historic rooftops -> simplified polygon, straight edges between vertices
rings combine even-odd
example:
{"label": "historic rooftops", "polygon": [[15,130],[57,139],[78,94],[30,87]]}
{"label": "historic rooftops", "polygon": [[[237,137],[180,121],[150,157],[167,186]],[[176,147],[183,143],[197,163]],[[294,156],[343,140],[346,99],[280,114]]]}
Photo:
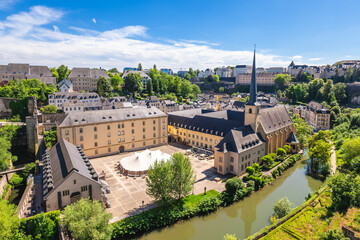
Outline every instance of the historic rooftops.
{"label": "historic rooftops", "polygon": [[44,193],[45,197],[52,189],[56,189],[72,172],[76,172],[87,178],[98,182],[98,176],[95,171],[88,159],[80,147],[76,147],[76,146],[63,139],[60,139],[59,142],[43,155],[43,161],[44,165],[43,172],[43,177]]}
{"label": "historic rooftops", "polygon": [[50,95],[49,94],[49,99],[58,99],[77,100],[86,100],[95,99],[99,99],[99,95],[96,93],[90,93],[72,92],[56,92]]}
{"label": "historic rooftops", "polygon": [[59,124],[59,127],[65,127],[77,125],[95,124],[99,123],[123,121],[135,119],[163,117],[167,115],[155,107],[149,107],[147,108],[130,108],[110,110],[104,110],[84,112],[76,112],[67,114],[64,118]]}
{"label": "historic rooftops", "polygon": [[239,153],[240,153],[258,145],[262,144],[264,142],[259,134],[255,133],[251,127],[249,126],[245,126],[240,128],[230,130],[226,135],[219,143],[216,147],[218,151],[223,152],[225,147],[226,151],[229,151]]}
{"label": "historic rooftops", "polygon": [[285,107],[286,106],[281,105],[270,108],[261,109],[260,111],[260,115],[259,119],[265,133],[269,133],[293,124],[293,122]]}
{"label": "historic rooftops", "polygon": [[77,77],[93,78],[98,79],[102,77],[109,79],[109,77],[105,71],[106,70],[100,69],[81,68],[73,68],[68,77],[69,78],[79,78]]}
{"label": "historic rooftops", "polygon": [[317,102],[313,101],[312,101],[307,105],[310,110],[314,112],[321,113],[330,113],[330,110],[325,106]]}
{"label": "historic rooftops", "polygon": [[141,77],[147,79],[149,79],[149,77],[146,73],[142,71],[137,71],[129,70],[125,72],[122,76],[122,78],[123,78],[125,79],[128,74],[132,73],[136,74],[140,74]]}
{"label": "historic rooftops", "polygon": [[65,85],[70,88],[72,85],[71,81],[67,80],[68,79],[64,79],[60,81],[59,84],[59,88],[63,85]]}

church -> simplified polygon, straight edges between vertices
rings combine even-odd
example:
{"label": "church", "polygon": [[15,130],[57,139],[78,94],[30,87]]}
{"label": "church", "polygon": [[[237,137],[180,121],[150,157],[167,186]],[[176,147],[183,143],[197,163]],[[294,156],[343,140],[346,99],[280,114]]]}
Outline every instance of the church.
{"label": "church", "polygon": [[279,105],[269,108],[262,108],[260,103],[257,102],[257,86],[256,79],[255,50],[254,52],[249,101],[245,106],[243,117],[239,122],[243,122],[243,126],[238,126],[230,130],[226,134],[215,147],[214,152],[214,164],[218,173],[223,174],[231,173],[239,176],[245,173],[247,167],[255,163],[261,164],[260,159],[265,155],[271,153],[275,153],[277,149],[287,144],[294,153],[300,151],[300,146],[295,134],[295,126],[284,105]]}

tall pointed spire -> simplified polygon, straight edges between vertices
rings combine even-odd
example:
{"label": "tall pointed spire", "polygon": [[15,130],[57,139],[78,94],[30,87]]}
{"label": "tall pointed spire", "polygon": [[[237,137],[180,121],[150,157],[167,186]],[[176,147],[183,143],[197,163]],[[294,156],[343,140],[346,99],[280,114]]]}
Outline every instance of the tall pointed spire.
{"label": "tall pointed spire", "polygon": [[255,56],[256,50],[256,44],[254,47],[254,54],[253,59],[252,72],[251,79],[250,92],[249,103],[247,104],[254,105],[256,103],[257,99],[256,94],[257,96],[257,91],[256,74]]}

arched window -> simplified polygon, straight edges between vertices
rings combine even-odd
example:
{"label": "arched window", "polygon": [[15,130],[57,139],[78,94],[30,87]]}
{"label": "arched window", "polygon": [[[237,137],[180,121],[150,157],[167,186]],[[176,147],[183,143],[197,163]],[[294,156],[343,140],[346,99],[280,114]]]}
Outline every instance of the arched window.
{"label": "arched window", "polygon": [[249,113],[252,114],[252,108],[249,108]]}

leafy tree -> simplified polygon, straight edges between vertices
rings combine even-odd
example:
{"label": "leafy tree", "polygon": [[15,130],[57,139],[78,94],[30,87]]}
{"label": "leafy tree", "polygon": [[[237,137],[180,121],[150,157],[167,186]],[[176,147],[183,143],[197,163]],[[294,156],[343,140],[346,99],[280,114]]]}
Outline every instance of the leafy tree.
{"label": "leafy tree", "polygon": [[192,92],[196,100],[198,96],[199,93],[200,95],[201,91],[198,85],[194,84],[192,86]]}
{"label": "leafy tree", "polygon": [[247,171],[248,175],[252,176],[250,175],[254,175],[255,171],[255,169],[253,167],[249,166],[246,168],[246,173]]}
{"label": "leafy tree", "polygon": [[55,224],[50,218],[46,217],[45,213],[42,212],[34,218],[31,224],[32,226],[32,230],[31,234],[34,238],[35,239],[50,240],[54,239],[55,229]]}
{"label": "leafy tree", "polygon": [[254,163],[252,166],[256,173],[260,172],[260,167],[258,163]]}
{"label": "leafy tree", "polygon": [[284,145],[283,148],[286,152],[289,152],[290,150],[290,146],[288,145]]}
{"label": "leafy tree", "polygon": [[298,139],[300,144],[302,147],[306,147],[307,145],[308,139],[312,136],[313,132],[313,128],[304,120],[302,118],[301,119],[299,115],[295,114],[296,115],[293,115],[292,119],[294,123],[294,125],[296,129],[296,135]]}
{"label": "leafy tree", "polygon": [[187,98],[192,91],[193,89],[192,90],[192,85],[189,81],[185,81],[181,83],[181,95],[183,98]]}
{"label": "leafy tree", "polygon": [[326,139],[324,136],[324,132],[323,131],[319,131],[319,133],[312,137],[309,141],[309,153],[310,161],[308,161],[308,166],[311,174],[321,174],[326,177],[329,173],[329,163],[331,151],[331,145]]}
{"label": "leafy tree", "polygon": [[0,170],[3,171],[9,168],[10,162],[12,158],[12,156],[10,152],[11,146],[11,145],[10,141],[2,137],[0,139],[0,147],[1,145],[0,152]]}
{"label": "leafy tree", "polygon": [[281,87],[287,85],[291,80],[291,76],[288,74],[276,74],[274,77],[274,82],[277,86]]}
{"label": "leafy tree", "polygon": [[334,94],[337,101],[338,102],[341,104],[347,103],[346,102],[347,97],[346,90],[347,86],[343,83],[338,83],[334,85],[332,90]]}
{"label": "leafy tree", "polygon": [[55,105],[48,105],[43,108],[41,108],[41,111],[44,113],[56,113],[58,109],[57,108]]}
{"label": "leafy tree", "polygon": [[171,199],[172,185],[171,179],[172,181],[172,169],[171,162],[169,161],[155,161],[154,165],[150,166],[148,170],[148,175],[146,179],[147,190],[146,191],[147,194],[153,197],[157,200],[160,200],[165,203],[170,201]]}
{"label": "leafy tree", "polygon": [[269,167],[273,164],[274,160],[270,155],[266,155],[264,156],[260,159],[264,164],[265,166]]}
{"label": "leafy tree", "polygon": [[342,231],[340,230],[332,229],[327,232],[323,233],[320,238],[320,240],[347,240],[350,238],[346,238]]}
{"label": "leafy tree", "polygon": [[109,92],[112,90],[109,80],[104,77],[102,77],[98,80],[97,85],[97,91],[100,96],[104,96]]}
{"label": "leafy tree", "polygon": [[224,91],[224,87],[220,87],[219,90],[220,93],[223,93]]}
{"label": "leafy tree", "polygon": [[308,99],[311,100],[321,100],[322,94],[321,96],[320,90],[323,86],[324,84],[324,80],[322,79],[315,79],[311,81],[310,81],[308,85]]}
{"label": "leafy tree", "polygon": [[288,214],[289,214],[291,210],[293,205],[286,196],[277,201],[273,206],[274,213],[280,218],[282,218]]}
{"label": "leafy tree", "polygon": [[276,150],[276,154],[281,157],[286,155],[286,150],[283,148],[279,148]]}
{"label": "leafy tree", "polygon": [[12,186],[16,186],[22,183],[23,179],[24,178],[21,178],[18,174],[14,174],[11,179],[10,181],[9,181]]}
{"label": "leafy tree", "polygon": [[115,74],[120,72],[118,70],[117,68],[112,68],[108,70],[108,72],[115,73]]}
{"label": "leafy tree", "polygon": [[172,195],[177,199],[179,199],[189,194],[193,188],[193,184],[195,183],[195,176],[191,166],[191,161],[190,163],[189,157],[184,156],[184,154],[180,153],[177,153],[173,154],[170,161],[172,166],[171,166],[173,174],[172,175],[172,187],[171,185]]}
{"label": "leafy tree", "polygon": [[70,72],[68,69],[68,67],[64,65],[62,65],[57,68],[58,77],[57,82],[59,82],[64,79],[67,78]]}
{"label": "leafy tree", "polygon": [[4,200],[0,200],[0,239],[13,239],[17,232],[19,227],[20,221],[16,214],[16,206],[11,204],[8,204],[8,202]]}
{"label": "leafy tree", "polygon": [[219,76],[217,75],[213,75],[213,82],[218,83],[219,81]]}
{"label": "leafy tree", "polygon": [[235,177],[228,179],[225,184],[226,191],[230,194],[233,195],[239,190],[243,189],[245,186],[245,185],[242,180],[238,177]]}
{"label": "leafy tree", "polygon": [[112,216],[111,213],[107,213],[104,209],[99,202],[81,198],[79,201],[68,206],[62,211],[63,216],[62,220],[62,224],[71,232],[75,239],[82,240],[88,240],[93,239],[102,240],[111,239],[111,235],[113,227],[109,222]]}
{"label": "leafy tree", "polygon": [[360,137],[356,137],[358,138],[350,139],[344,142],[341,148],[342,157],[344,161],[348,163],[353,159],[359,156],[360,156]]}
{"label": "leafy tree", "polygon": [[141,78],[140,74],[136,73],[130,73],[126,76],[125,81],[125,83],[124,88],[128,91],[133,93],[138,92],[140,92],[142,89],[142,85]]}
{"label": "leafy tree", "polygon": [[44,131],[44,142],[46,147],[49,148],[50,148],[57,143],[57,131],[55,126],[54,128],[48,131]]}
{"label": "leafy tree", "polygon": [[111,77],[110,78],[111,86],[116,87],[123,85],[123,80],[119,74],[116,74]]}
{"label": "leafy tree", "polygon": [[339,175],[334,177],[331,182],[330,185],[332,192],[331,197],[334,205],[336,209],[341,210],[347,209],[348,207],[352,206],[356,207],[360,207],[360,179],[357,177],[353,175],[347,174],[341,174]]}
{"label": "leafy tree", "polygon": [[186,73],[184,77],[184,79],[189,80],[191,79],[191,74],[190,73]]}

